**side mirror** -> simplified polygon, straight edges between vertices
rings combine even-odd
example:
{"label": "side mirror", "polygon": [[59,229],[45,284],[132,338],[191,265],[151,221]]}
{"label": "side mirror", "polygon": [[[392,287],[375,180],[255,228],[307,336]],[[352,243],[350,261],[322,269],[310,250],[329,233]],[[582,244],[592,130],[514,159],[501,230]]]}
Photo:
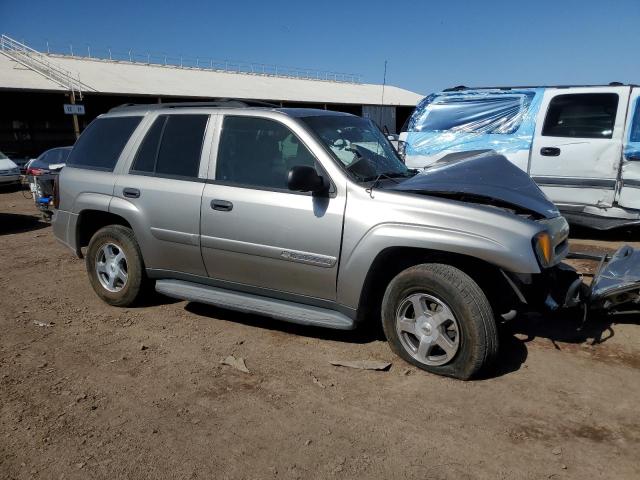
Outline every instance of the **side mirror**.
{"label": "side mirror", "polygon": [[288,189],[294,191],[317,193],[326,190],[325,182],[322,176],[319,176],[315,168],[308,166],[293,166],[288,173]]}

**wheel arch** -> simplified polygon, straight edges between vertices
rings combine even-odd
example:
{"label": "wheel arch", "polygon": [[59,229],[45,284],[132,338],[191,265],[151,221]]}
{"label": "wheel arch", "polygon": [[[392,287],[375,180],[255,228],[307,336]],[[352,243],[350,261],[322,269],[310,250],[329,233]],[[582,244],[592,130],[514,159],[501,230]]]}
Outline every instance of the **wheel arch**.
{"label": "wheel arch", "polygon": [[109,225],[121,225],[128,228],[132,228],[131,224],[122,216],[107,211],[99,210],[87,209],[79,212],[76,228],[76,254],[81,258],[83,257],[82,248],[88,246],[89,242],[95,233],[102,228]]}
{"label": "wheel arch", "polygon": [[371,264],[364,281],[358,301],[357,312],[358,322],[365,322],[376,321],[380,319],[383,295],[387,287],[394,277],[404,270],[413,266],[426,263],[440,263],[450,265],[459,269],[471,277],[479,286],[496,309],[496,313],[504,313],[517,304],[517,297],[499,267],[476,257],[447,251],[410,247],[390,247],[380,251]]}

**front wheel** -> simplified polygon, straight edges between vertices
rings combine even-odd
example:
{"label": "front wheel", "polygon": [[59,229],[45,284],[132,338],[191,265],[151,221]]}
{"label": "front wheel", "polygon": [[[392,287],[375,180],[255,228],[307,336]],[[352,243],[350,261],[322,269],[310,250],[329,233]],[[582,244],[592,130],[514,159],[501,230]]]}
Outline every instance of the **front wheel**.
{"label": "front wheel", "polygon": [[423,264],[406,269],[395,277],[387,287],[382,304],[382,317],[384,332],[393,351],[407,361],[428,372],[468,380],[490,366],[498,352],[498,336],[492,309],[485,295],[477,284],[464,272],[452,266],[444,264]]}
{"label": "front wheel", "polygon": [[111,305],[125,307],[134,304],[142,294],[145,280],[144,267],[139,247],[131,229],[120,225],[110,225],[99,230],[94,234],[89,243],[86,256],[86,266],[91,285],[98,296],[107,303]]}

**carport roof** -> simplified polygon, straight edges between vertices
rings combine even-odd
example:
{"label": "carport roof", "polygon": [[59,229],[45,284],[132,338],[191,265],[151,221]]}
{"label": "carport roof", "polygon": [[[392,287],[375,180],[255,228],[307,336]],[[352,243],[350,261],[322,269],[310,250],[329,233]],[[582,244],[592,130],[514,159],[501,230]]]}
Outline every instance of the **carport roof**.
{"label": "carport roof", "polygon": [[[382,85],[301,79],[245,73],[234,73],[201,69],[134,63],[127,62],[51,55],[49,61],[70,72],[89,88],[84,91],[106,94],[162,96],[255,99],[276,101],[366,105],[381,105]],[[0,53],[0,89],[23,90],[66,91],[59,84],[5,56]],[[422,96],[414,92],[388,85],[384,92],[384,105],[415,106]]]}

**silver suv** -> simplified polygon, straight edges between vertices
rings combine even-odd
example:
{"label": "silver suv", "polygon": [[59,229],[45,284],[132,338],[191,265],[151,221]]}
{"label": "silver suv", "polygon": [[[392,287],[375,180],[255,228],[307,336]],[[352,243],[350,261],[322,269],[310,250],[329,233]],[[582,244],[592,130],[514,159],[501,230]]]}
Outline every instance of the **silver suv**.
{"label": "silver suv", "polygon": [[165,295],[299,323],[339,329],[352,329],[361,322],[380,322],[392,350],[408,362],[431,372],[468,380],[495,360],[498,349],[496,318],[511,316],[520,305],[561,305],[574,288],[575,273],[560,263],[567,252],[568,224],[525,173],[492,151],[449,155],[419,174],[404,165],[386,138],[372,122],[356,116],[322,110],[273,108],[230,101],[192,104],[125,105],[97,118],[80,137],[60,175],[53,224],[55,236],[85,260],[89,279],[96,293],[107,303],[118,306],[132,305],[150,285]]}

